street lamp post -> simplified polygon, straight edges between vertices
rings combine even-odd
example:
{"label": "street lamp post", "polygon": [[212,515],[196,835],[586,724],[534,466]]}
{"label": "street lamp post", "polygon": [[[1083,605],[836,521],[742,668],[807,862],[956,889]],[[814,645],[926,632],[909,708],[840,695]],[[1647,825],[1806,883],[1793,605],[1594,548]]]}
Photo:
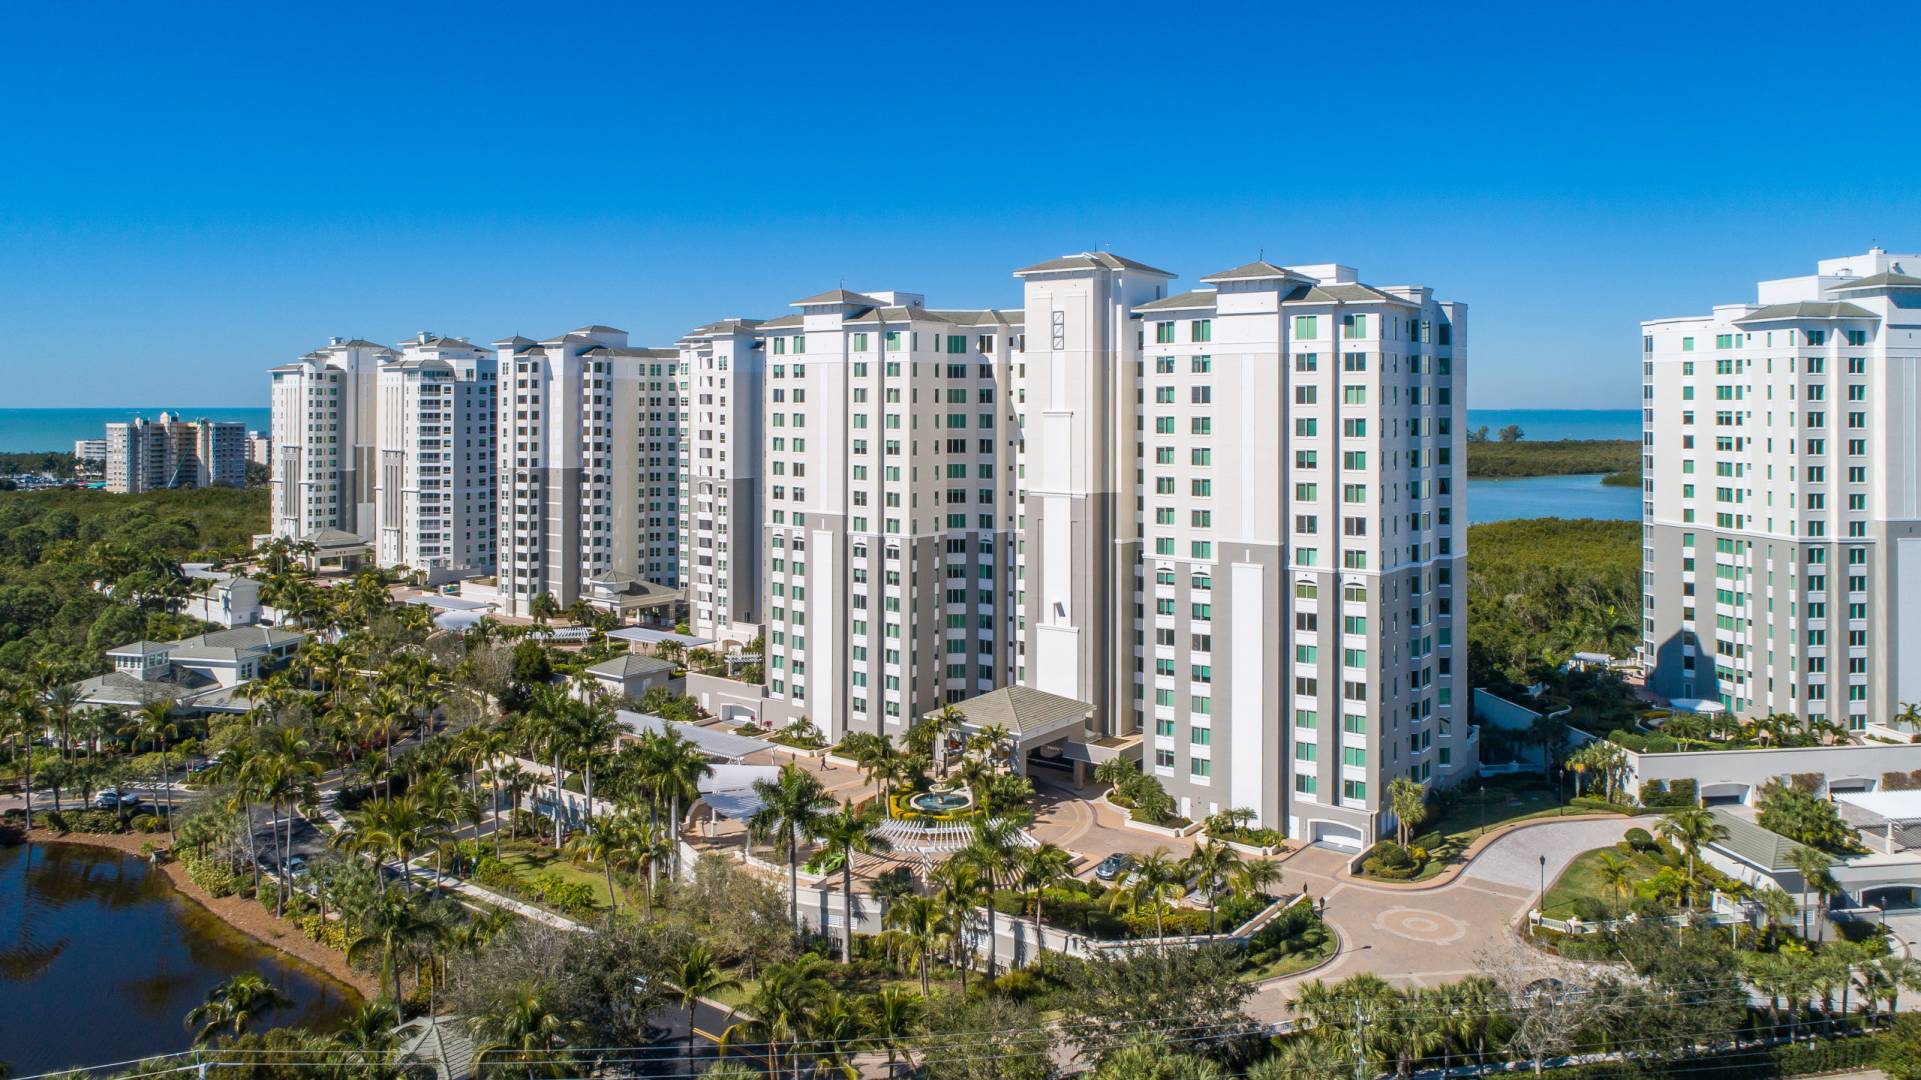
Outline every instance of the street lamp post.
{"label": "street lamp post", "polygon": [[1540,877],[1540,887],[1539,898],[1537,902],[1537,910],[1539,917],[1536,924],[1545,919],[1545,875],[1546,857],[1543,852],[1538,858]]}
{"label": "street lamp post", "polygon": [[1485,784],[1483,782],[1479,787],[1480,815],[1480,828],[1477,835],[1484,835],[1487,827],[1486,794]]}

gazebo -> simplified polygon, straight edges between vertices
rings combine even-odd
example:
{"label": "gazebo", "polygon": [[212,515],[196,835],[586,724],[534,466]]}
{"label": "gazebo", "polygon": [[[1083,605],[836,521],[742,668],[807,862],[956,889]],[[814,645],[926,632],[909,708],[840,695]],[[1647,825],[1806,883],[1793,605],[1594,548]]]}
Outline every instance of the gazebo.
{"label": "gazebo", "polygon": [[[1086,754],[1074,755],[1074,747],[1085,747],[1095,707],[1089,703],[1023,686],[1004,687],[951,705],[959,716],[957,731],[966,737],[996,728],[1006,731],[1011,741],[1013,768],[1017,773],[1026,774],[1028,756],[1032,751],[1057,744],[1074,765],[1076,783],[1085,783]],[[940,716],[940,710],[927,714],[926,719],[933,720]]]}
{"label": "gazebo", "polygon": [[346,573],[356,572],[372,554],[372,542],[354,533],[330,527],[317,530],[304,539],[312,547],[302,556],[309,572],[317,574],[331,570]]}

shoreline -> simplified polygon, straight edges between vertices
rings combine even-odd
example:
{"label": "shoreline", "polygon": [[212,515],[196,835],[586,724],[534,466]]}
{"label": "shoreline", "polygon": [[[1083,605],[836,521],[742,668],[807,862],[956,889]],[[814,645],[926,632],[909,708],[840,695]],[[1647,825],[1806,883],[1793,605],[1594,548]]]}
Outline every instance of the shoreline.
{"label": "shoreline", "polygon": [[[372,1001],[379,995],[372,975],[352,969],[344,955],[306,937],[292,922],[276,918],[254,901],[237,895],[214,899],[190,880],[184,867],[171,858],[157,867],[180,895],[211,913],[228,927],[260,945],[281,952],[308,969],[354,991],[362,1001]],[[165,834],[61,834],[37,827],[24,835],[24,843],[65,844],[110,849],[133,858],[141,857],[140,846]]]}

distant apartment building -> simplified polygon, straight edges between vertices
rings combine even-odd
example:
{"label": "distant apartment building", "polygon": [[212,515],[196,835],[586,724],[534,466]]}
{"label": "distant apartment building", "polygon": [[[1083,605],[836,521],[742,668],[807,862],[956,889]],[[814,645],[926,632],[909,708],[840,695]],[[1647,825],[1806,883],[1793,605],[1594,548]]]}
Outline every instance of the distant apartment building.
{"label": "distant apartment building", "polygon": [[1018,418],[1010,395],[1020,316],[999,311],[930,309],[918,293],[857,293],[839,289],[793,302],[798,313],[762,323],[765,394],[763,556],[767,693],[779,712],[809,716],[833,738],[855,731],[897,736],[928,710],[1010,682],[1015,624],[1012,590]]}
{"label": "distant apartment building", "polygon": [[497,490],[495,483],[497,423],[496,357],[493,351],[462,340],[421,333],[379,368],[375,555],[380,566],[405,566],[424,573],[434,582],[492,573],[495,563]]}
{"label": "distant apartment building", "polygon": [[679,344],[679,397],[681,402],[679,579],[687,594],[690,630],[696,636],[746,645],[762,633],[761,573],[764,379],[767,370],[757,320],[732,318],[704,326],[690,332]]}
{"label": "distant apartment building", "polygon": [[603,590],[649,582],[670,588],[678,586],[679,446],[678,350],[629,347],[625,331],[593,325],[541,342],[518,337],[497,342],[499,379],[497,578],[505,614],[530,615],[535,598],[545,594],[564,609],[582,597],[584,584],[595,579]]}
{"label": "distant apartment building", "polygon": [[162,489],[244,485],[246,477],[246,432],[243,424],[184,419],[163,411],[154,422],[143,418],[107,424],[104,442],[104,466],[107,489],[122,494]]}
{"label": "distant apartment building", "polygon": [[248,431],[247,436],[247,455],[249,463],[267,467],[271,466],[271,435],[257,431]]}
{"label": "distant apartment building", "polygon": [[107,454],[107,444],[105,439],[83,439],[75,441],[73,452],[77,463],[84,468],[104,469]]}
{"label": "distant apartment building", "polygon": [[1921,698],[1921,370],[1921,255],[1893,255],[1876,248],[1864,254],[1820,261],[1813,275],[1760,282],[1755,302],[1717,305],[1709,315],[1651,320],[1643,324],[1644,427],[1643,650],[1651,688],[1670,699],[1715,701],[1738,716],[1784,713],[1820,718],[1857,730]]}
{"label": "distant apartment building", "polygon": [[375,503],[379,368],[400,357],[397,351],[370,341],[337,338],[294,362],[272,368],[271,535],[295,541],[309,539],[322,530],[338,530],[372,540],[376,530]]}

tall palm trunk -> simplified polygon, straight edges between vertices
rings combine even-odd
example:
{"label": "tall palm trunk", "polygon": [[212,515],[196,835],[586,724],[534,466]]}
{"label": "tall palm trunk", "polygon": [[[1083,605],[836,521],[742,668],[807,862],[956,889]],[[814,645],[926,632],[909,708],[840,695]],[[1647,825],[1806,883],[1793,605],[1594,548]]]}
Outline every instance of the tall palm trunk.
{"label": "tall palm trunk", "polygon": [[851,964],[851,943],[854,933],[852,910],[852,851],[847,851],[842,866],[843,914],[843,938],[841,946],[841,963]]}
{"label": "tall palm trunk", "polygon": [[797,838],[789,836],[786,853],[789,873],[790,897],[790,917],[793,925],[798,932],[800,924],[798,913],[798,879]]}
{"label": "tall palm trunk", "polygon": [[553,781],[555,789],[554,808],[554,842],[557,850],[562,844],[562,811],[564,804],[563,776],[559,752],[555,751],[553,763]]}
{"label": "tall palm trunk", "polygon": [[169,842],[170,846],[175,842],[174,818],[167,744],[166,737],[162,735],[160,741],[163,788],[165,800]]}
{"label": "tall palm trunk", "polygon": [[250,860],[252,867],[252,878],[253,886],[256,896],[259,889],[261,878],[257,841],[257,832],[251,817],[251,800],[243,796],[243,818],[247,829]]}

